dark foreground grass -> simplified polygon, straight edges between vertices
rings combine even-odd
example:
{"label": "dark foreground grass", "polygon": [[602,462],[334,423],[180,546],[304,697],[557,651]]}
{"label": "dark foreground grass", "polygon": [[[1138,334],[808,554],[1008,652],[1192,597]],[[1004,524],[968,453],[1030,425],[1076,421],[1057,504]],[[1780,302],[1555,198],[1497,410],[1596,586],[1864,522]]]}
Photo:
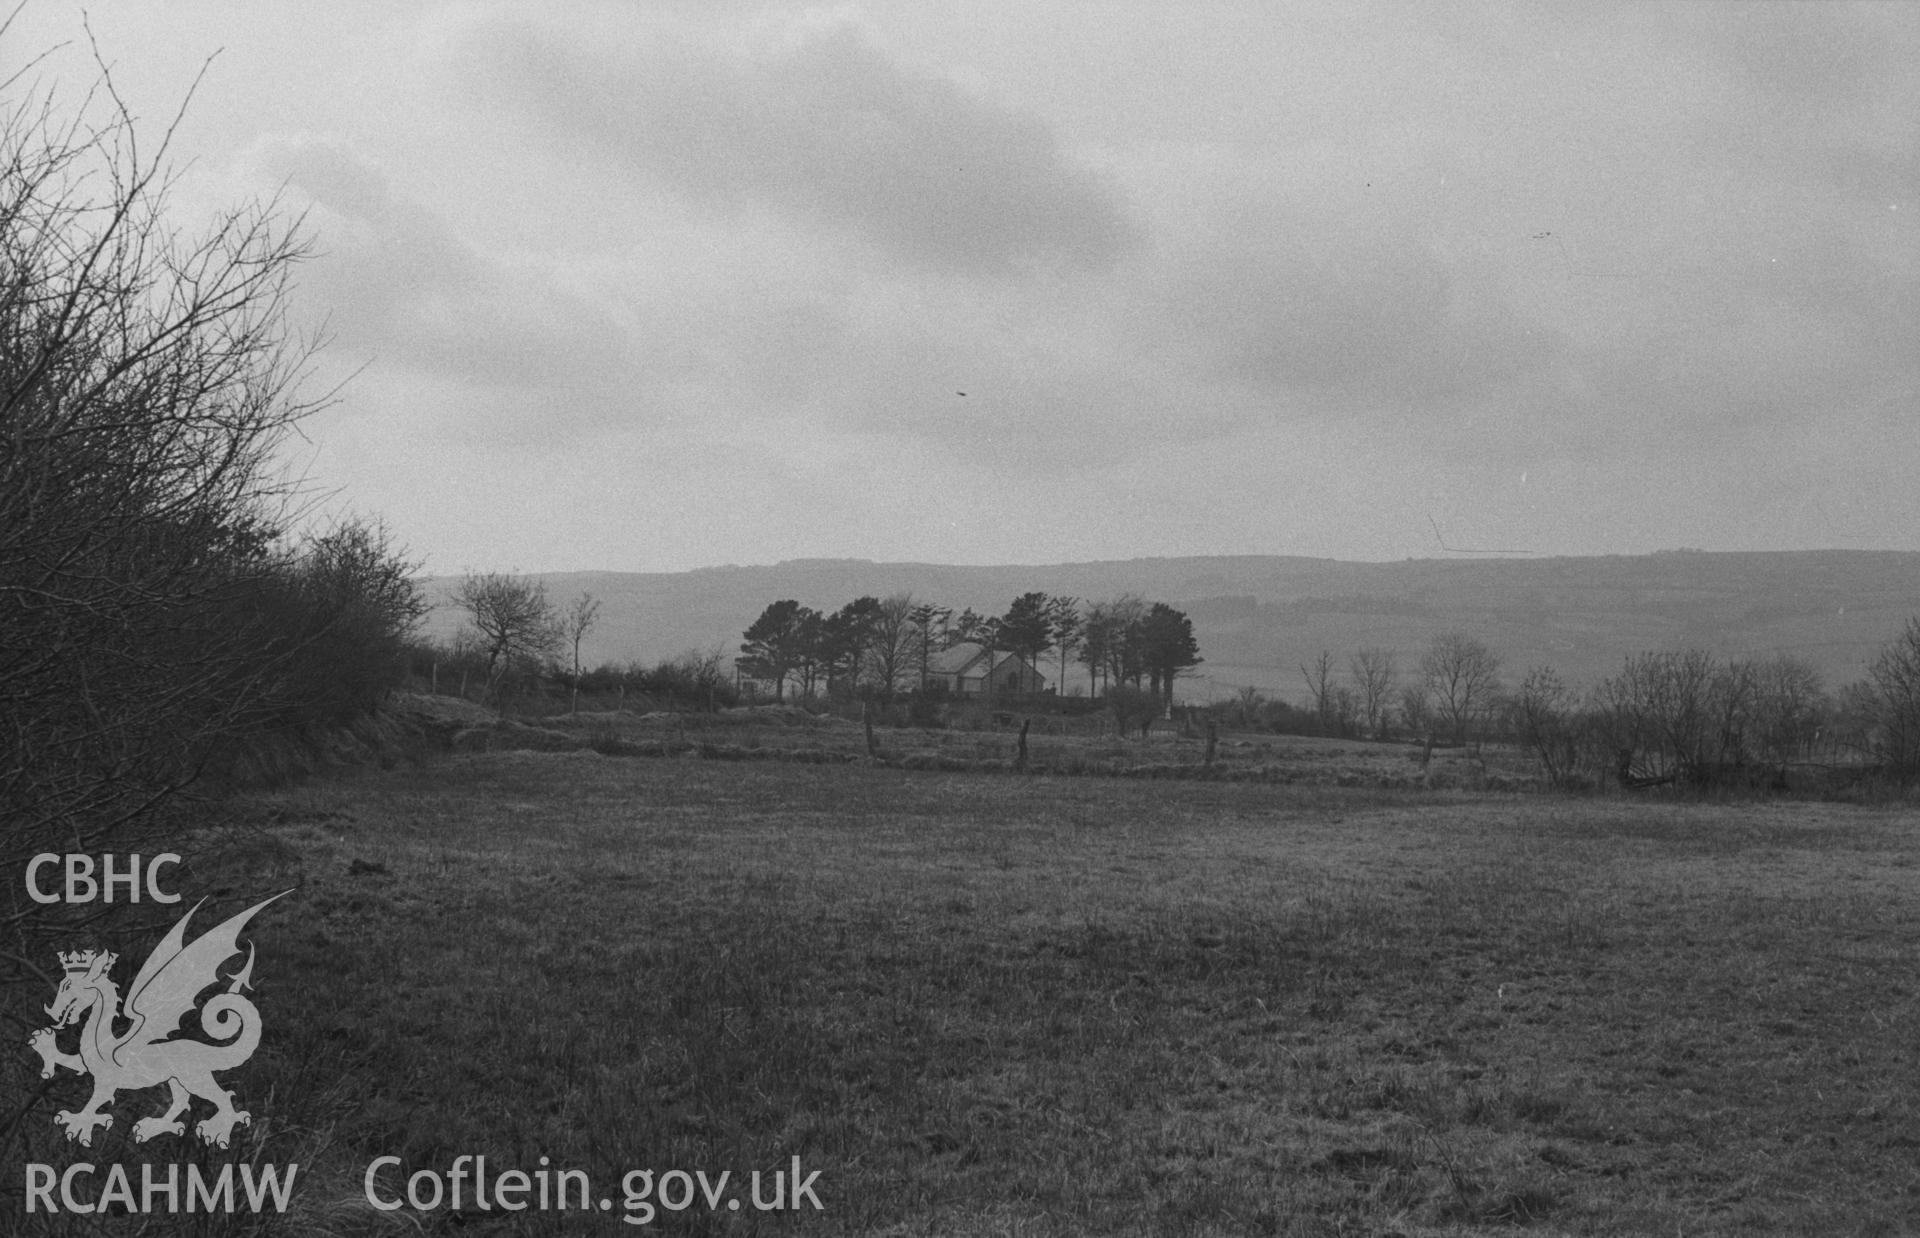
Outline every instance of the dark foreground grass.
{"label": "dark foreground grass", "polygon": [[[341,1234],[621,1232],[626,1170],[727,1172],[742,1209],[658,1211],[653,1229],[740,1234],[1904,1234],[1920,1223],[1919,820],[1911,813],[1815,806],[1723,806],[916,773],[885,769],[616,759],[574,754],[486,754],[274,797],[255,875],[229,874],[238,898],[300,884],[252,933],[267,1039],[231,1082],[257,1117],[242,1156],[302,1164],[288,1229]],[[361,1191],[372,1158],[400,1156],[382,1190],[468,1153],[500,1169],[583,1168],[611,1213],[374,1212]],[[825,1210],[755,1211],[746,1175],[789,1170],[797,1156]],[[72,1160],[45,1144],[46,1105],[28,1119],[41,1158]],[[118,1142],[123,1120],[97,1160],[149,1155]],[[52,1093],[67,1107],[85,1096],[69,1081]],[[134,1232],[128,1218],[75,1231]]]}

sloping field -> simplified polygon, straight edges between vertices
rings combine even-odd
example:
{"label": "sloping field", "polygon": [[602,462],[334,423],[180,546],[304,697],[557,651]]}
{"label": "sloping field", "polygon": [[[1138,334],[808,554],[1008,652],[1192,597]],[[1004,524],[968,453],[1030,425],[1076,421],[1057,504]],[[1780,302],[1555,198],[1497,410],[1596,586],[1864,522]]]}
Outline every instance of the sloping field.
{"label": "sloping field", "polygon": [[[578,752],[482,752],[264,799],[265,841],[189,875],[246,899],[295,883],[300,891],[252,931],[268,1039],[232,1084],[260,1117],[254,1158],[303,1165],[292,1218],[303,1233],[620,1233],[644,1213],[666,1231],[759,1234],[1894,1234],[1920,1217],[1920,1080],[1914,1054],[1920,948],[1920,813],[1843,806],[1676,804],[1384,789],[939,773],[871,767],[621,758]],[[485,1155],[490,1172],[584,1169],[608,1213],[477,1210],[374,1210],[364,1199],[368,1164],[391,1155],[377,1190],[399,1199],[408,1173],[446,1176],[460,1155]],[[752,1171],[791,1173],[796,1157],[820,1206],[762,1212],[747,1191]],[[671,1169],[730,1182],[676,1211],[659,1206]],[[118,1123],[92,1160],[141,1159]],[[83,1095],[69,1078],[53,1094],[64,1107]]]}

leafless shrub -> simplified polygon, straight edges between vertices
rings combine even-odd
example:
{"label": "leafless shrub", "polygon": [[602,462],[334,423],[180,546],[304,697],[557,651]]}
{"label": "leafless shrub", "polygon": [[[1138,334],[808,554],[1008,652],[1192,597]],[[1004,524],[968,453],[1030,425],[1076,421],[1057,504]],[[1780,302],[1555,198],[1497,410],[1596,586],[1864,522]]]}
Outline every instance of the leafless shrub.
{"label": "leafless shrub", "polygon": [[[276,549],[291,485],[273,467],[276,446],[314,403],[300,395],[310,349],[287,328],[286,293],[305,244],[274,202],[232,208],[194,237],[167,222],[167,135],[150,151],[104,73],[76,108],[58,106],[51,92],[29,92],[0,112],[0,720],[0,813],[8,852],[37,849],[58,836],[66,849],[90,848],[111,832],[131,830],[284,702],[288,661],[306,643],[288,636],[276,597],[286,589],[287,554]],[[307,581],[320,588],[329,549],[318,546]]]}
{"label": "leafless shrub", "polygon": [[1862,691],[1855,694],[1856,707],[1861,711],[1865,744],[1884,771],[1899,781],[1910,782],[1920,777],[1920,618],[1910,619],[1903,632],[1876,657]]}
{"label": "leafless shrub", "polygon": [[1671,782],[1699,785],[1737,784],[1776,785],[1785,782],[1785,766],[1810,751],[1829,712],[1817,674],[1803,663],[1784,655],[1762,660],[1719,660],[1704,650],[1646,652],[1628,658],[1619,674],[1601,682],[1592,699],[1596,725],[1614,756],[1614,773],[1627,786]]}
{"label": "leafless shrub", "polygon": [[273,708],[272,726],[322,728],[339,726],[373,711],[404,676],[407,640],[430,608],[414,580],[416,566],[393,543],[390,533],[377,521],[353,519],[308,538],[289,555],[280,573],[263,582],[262,595],[278,594],[284,613],[273,625],[276,673],[268,698]]}
{"label": "leafless shrub", "polygon": [[1560,788],[1591,786],[1598,772],[1591,716],[1582,707],[1577,695],[1550,667],[1538,666],[1530,669],[1510,702],[1510,722],[1517,740],[1534,754],[1549,785]]}

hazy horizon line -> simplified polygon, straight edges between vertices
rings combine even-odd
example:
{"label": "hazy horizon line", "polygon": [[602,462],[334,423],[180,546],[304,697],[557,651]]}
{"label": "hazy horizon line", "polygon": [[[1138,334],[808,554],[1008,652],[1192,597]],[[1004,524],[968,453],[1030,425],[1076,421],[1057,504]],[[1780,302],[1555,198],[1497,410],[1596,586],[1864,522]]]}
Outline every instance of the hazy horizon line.
{"label": "hazy horizon line", "polygon": [[600,568],[490,568],[424,572],[418,579],[435,580],[474,574],[499,574],[533,576],[620,575],[688,575],[706,572],[748,571],[837,565],[962,570],[1077,568],[1124,564],[1238,560],[1286,561],[1363,566],[1384,566],[1409,563],[1542,563],[1567,561],[1683,557],[1721,558],[1820,555],[1880,556],[1920,556],[1920,549],[1900,550],[1835,547],[1752,550],[1720,550],[1692,547],[1675,547],[1645,551],[1574,554],[1463,551],[1373,559],[1271,552],[1253,552],[1171,555],[1138,555],[1129,557],[1039,561],[948,562],[912,559],[875,559],[853,556],[802,556],[765,563],[721,563],[689,568],[655,569]]}

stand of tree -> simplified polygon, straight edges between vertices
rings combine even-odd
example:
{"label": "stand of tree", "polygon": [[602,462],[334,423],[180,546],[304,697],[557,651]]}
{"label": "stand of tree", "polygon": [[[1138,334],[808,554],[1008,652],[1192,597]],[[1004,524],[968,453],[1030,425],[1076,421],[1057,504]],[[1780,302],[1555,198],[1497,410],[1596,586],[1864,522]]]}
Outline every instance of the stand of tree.
{"label": "stand of tree", "polygon": [[1119,686],[1146,693],[1162,710],[1171,704],[1177,678],[1202,662],[1189,617],[1170,606],[1130,596],[1084,606],[1079,599],[1029,592],[1016,597],[1002,616],[985,616],[965,608],[959,614],[901,592],[885,599],[862,597],[826,614],[787,598],[770,604],[744,632],[736,665],[742,675],[771,685],[776,699],[785,699],[789,687],[804,700],[819,694],[870,697],[886,702],[907,688],[925,691],[933,681],[931,666],[937,654],[967,642],[1016,657],[1043,674],[1053,654],[1060,672],[1054,690],[1064,694],[1068,670],[1075,657],[1088,669],[1087,695],[1100,696]]}

